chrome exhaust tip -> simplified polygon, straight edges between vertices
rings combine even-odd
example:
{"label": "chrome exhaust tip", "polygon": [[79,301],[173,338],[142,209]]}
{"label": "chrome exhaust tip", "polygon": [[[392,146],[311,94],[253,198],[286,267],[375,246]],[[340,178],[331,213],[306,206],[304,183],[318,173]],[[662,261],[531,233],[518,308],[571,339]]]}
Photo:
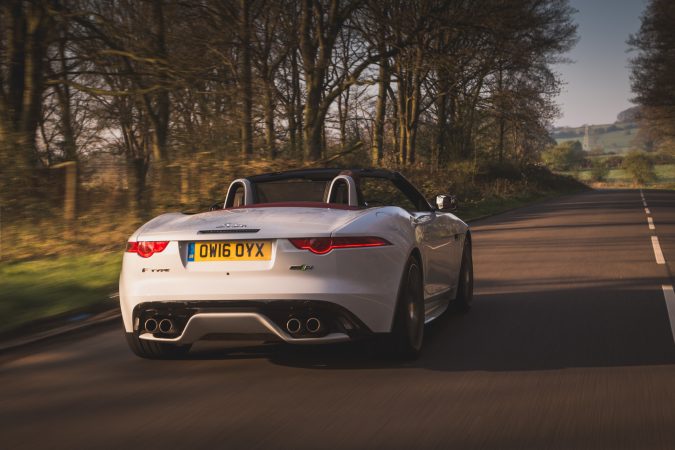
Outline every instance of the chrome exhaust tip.
{"label": "chrome exhaust tip", "polygon": [[298,333],[301,329],[302,325],[300,321],[296,318],[292,318],[287,321],[286,326],[287,331],[292,334]]}
{"label": "chrome exhaust tip", "polygon": [[312,317],[306,321],[306,328],[310,333],[314,333],[318,332],[321,328],[321,322],[318,318]]}
{"label": "chrome exhaust tip", "polygon": [[150,333],[153,333],[157,331],[158,324],[156,320],[152,318],[146,320],[144,326],[146,331]]}
{"label": "chrome exhaust tip", "polygon": [[173,322],[170,319],[162,319],[159,323],[159,330],[163,333],[168,333],[174,330]]}

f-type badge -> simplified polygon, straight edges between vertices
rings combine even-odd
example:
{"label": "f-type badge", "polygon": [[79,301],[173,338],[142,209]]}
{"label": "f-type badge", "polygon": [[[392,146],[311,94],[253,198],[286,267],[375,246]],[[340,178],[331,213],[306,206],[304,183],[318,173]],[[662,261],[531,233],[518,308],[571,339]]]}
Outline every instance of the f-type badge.
{"label": "f-type badge", "polygon": [[313,270],[313,266],[312,265],[308,265],[302,264],[304,265],[298,265],[290,266],[289,270],[300,271],[306,271]]}

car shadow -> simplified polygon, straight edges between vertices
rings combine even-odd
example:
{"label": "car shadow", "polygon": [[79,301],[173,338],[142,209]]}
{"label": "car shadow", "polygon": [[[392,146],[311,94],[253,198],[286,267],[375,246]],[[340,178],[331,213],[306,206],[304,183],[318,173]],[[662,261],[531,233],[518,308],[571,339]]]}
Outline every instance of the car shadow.
{"label": "car shadow", "polygon": [[275,365],[304,368],[339,370],[402,368],[421,368],[439,371],[522,371],[588,367],[608,367],[675,364],[675,352],[665,303],[660,296],[658,280],[627,280],[612,288],[600,282],[599,286],[549,290],[541,282],[533,291],[477,294],[472,309],[466,314],[451,310],[425,328],[425,345],[420,358],[414,361],[398,361],[382,355],[380,346],[372,340],[350,343],[315,346],[297,346],[280,344],[209,349],[192,351],[187,359],[232,359],[265,358]]}

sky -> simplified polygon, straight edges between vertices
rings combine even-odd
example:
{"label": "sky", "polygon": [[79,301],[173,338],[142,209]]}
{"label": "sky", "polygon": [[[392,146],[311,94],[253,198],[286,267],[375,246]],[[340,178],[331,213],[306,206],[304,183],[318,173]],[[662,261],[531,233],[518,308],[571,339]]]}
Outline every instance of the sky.
{"label": "sky", "polygon": [[574,63],[555,66],[565,84],[557,100],[562,114],[554,123],[558,126],[580,126],[586,124],[600,124],[613,123],[618,113],[634,105],[630,101],[632,94],[630,88],[630,70],[628,60],[630,56],[626,42],[630,34],[637,32],[640,26],[640,17],[645,7],[645,0],[571,0],[570,4],[578,11],[574,17],[578,26],[579,41],[574,49],[567,55]]}

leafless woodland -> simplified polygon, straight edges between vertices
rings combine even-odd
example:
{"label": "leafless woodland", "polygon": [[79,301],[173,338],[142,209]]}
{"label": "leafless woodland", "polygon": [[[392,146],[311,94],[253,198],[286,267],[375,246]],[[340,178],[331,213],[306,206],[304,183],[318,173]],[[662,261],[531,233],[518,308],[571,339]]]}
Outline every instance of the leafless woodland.
{"label": "leafless woodland", "polygon": [[[426,174],[464,168],[474,174],[494,165],[524,166],[536,160],[550,141],[547,129],[558,111],[553,100],[562,85],[551,65],[562,61],[577,37],[568,0],[198,0],[5,0],[0,7],[0,180],[3,211],[23,209],[28,199],[48,194],[50,180],[59,180],[50,168],[68,160],[80,164],[79,182],[85,184],[103,166],[118,172],[134,208],[192,192],[196,182],[208,177],[212,186],[197,197],[208,196],[225,184],[223,166],[236,163],[241,167],[262,162],[271,167],[353,164],[413,169]],[[102,186],[114,183],[108,173]]]}

